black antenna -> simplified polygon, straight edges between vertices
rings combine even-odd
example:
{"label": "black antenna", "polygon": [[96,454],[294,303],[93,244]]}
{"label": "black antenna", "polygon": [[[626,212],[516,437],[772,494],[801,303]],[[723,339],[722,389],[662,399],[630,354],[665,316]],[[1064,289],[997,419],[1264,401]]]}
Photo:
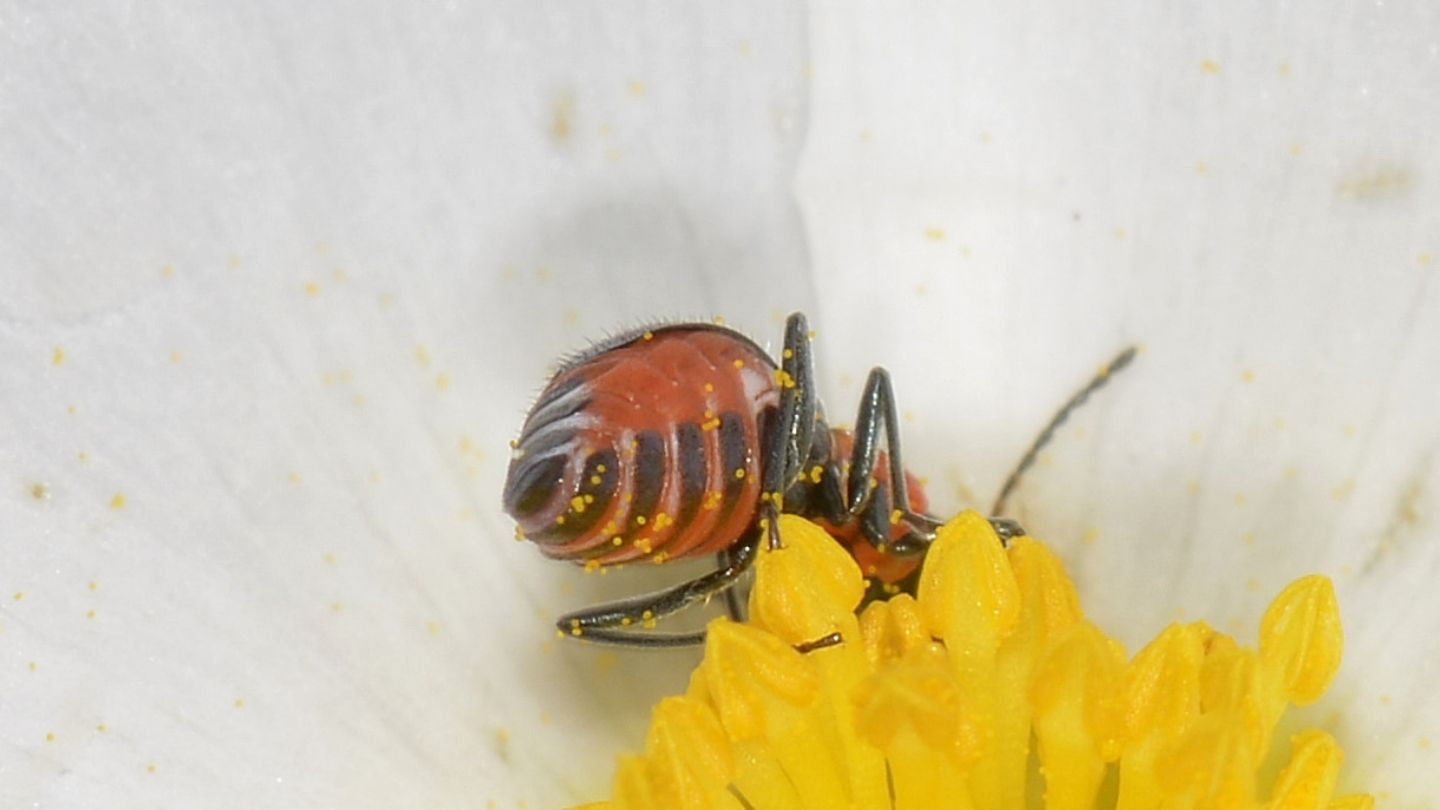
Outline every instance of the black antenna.
{"label": "black antenna", "polygon": [[1035,463],[1040,452],[1052,441],[1057,430],[1065,423],[1072,413],[1085,403],[1092,394],[1104,386],[1114,374],[1122,370],[1132,362],[1137,353],[1137,347],[1131,346],[1121,352],[1095,375],[1086,386],[1071,397],[1058,411],[1037,437],[1005,482],[991,510],[990,515],[1002,515],[1008,498],[1018,486],[1022,477]]}

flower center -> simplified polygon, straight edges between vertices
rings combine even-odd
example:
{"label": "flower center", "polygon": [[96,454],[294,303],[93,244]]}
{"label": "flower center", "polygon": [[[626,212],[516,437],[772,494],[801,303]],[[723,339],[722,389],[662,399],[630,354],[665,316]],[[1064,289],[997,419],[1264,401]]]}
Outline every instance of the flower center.
{"label": "flower center", "polygon": [[[1284,708],[1317,701],[1338,670],[1344,638],[1332,585],[1325,576],[1302,577],[1282,591],[1263,616],[1258,652],[1203,623],[1171,625],[1133,658],[1083,616],[1076,591],[1058,559],[1033,538],[1021,537],[1002,548],[988,521],[969,511],[943,527],[926,556],[917,598],[901,595],[854,612],[866,589],[855,561],[819,527],[793,515],[781,518],[784,547],[761,555],[747,623],[718,619],[710,624],[704,657],[685,695],[664,699],[656,708],[643,755],[622,758],[611,801],[590,807],[633,808],[1074,808],[1229,807],[1366,808],[1374,802],[1368,795],[1333,797],[1342,753],[1333,737],[1315,728],[1290,739],[1288,763],[1265,785],[1258,776]],[[847,643],[802,654],[795,647],[837,631]]]}

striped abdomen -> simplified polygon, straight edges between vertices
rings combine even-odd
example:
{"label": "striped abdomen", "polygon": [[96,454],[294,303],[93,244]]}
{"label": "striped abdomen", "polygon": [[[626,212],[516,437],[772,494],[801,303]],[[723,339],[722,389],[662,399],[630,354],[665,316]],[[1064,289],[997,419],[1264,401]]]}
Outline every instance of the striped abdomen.
{"label": "striped abdomen", "polygon": [[504,504],[526,538],[535,541],[549,557],[612,564],[647,557],[658,561],[714,552],[730,546],[753,522],[760,494],[762,423],[779,403],[772,361],[748,339],[719,326],[687,325],[631,334],[563,367],[550,382],[529,415],[516,444],[505,487]]}

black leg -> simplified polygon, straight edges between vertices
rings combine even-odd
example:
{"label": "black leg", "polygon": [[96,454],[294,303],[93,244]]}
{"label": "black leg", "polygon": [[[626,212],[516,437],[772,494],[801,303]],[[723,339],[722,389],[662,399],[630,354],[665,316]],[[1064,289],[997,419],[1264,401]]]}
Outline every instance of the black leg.
{"label": "black leg", "polygon": [[803,314],[794,312],[787,321],[779,375],[780,401],[777,418],[763,439],[763,478],[759,516],[765,527],[770,549],[781,547],[777,521],[783,509],[784,494],[803,471],[803,466],[809,458],[815,431],[818,406],[810,346],[809,326]]}
{"label": "black leg", "polygon": [[1096,391],[1104,386],[1114,374],[1129,365],[1135,357],[1137,349],[1132,346],[1123,350],[1060,408],[1034,441],[1004,483],[991,510],[991,515],[1000,515],[1004,512],[1007,500],[1020,483],[1023,476],[1035,463],[1040,453],[1053,439],[1056,432],[1070,416],[1075,411]]}
{"label": "black leg", "polygon": [[557,620],[556,625],[564,634],[597,642],[642,647],[669,647],[699,645],[704,642],[705,632],[678,634],[653,633],[648,630],[661,618],[675,613],[698,601],[707,600],[719,593],[727,593],[755,561],[760,539],[760,532],[752,531],[744,536],[725,553],[726,562],[717,570],[659,592],[604,604],[566,615]]}
{"label": "black leg", "polygon": [[[888,373],[881,367],[870,372],[857,414],[847,487],[847,497],[842,511],[831,518],[839,522],[858,519],[863,532],[871,542],[897,556],[920,556],[926,552],[941,522],[932,517],[911,510],[900,441],[899,423],[893,390]],[[875,472],[882,433],[886,445],[889,486],[877,489]],[[1025,532],[1013,520],[992,519],[991,523],[1002,543]],[[891,539],[891,530],[896,517],[906,530],[899,538]],[[822,495],[822,500],[833,504],[837,497],[833,487]]]}
{"label": "black leg", "polygon": [[[902,454],[895,398],[888,373],[882,368],[874,368],[869,374],[857,414],[847,487],[847,499],[843,519],[859,519],[862,529],[870,540],[878,546],[888,546],[894,554],[923,554],[940,523],[929,516],[911,510]],[[877,491],[875,472],[882,433],[888,456],[888,488]],[[894,542],[890,540],[892,515],[897,512],[900,522],[908,528],[903,538]]]}

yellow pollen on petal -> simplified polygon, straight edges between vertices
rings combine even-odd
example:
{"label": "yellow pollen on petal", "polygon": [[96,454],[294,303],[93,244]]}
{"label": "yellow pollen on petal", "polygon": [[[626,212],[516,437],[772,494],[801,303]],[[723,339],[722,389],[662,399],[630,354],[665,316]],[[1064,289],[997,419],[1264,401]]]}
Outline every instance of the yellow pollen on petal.
{"label": "yellow pollen on petal", "polygon": [[[923,561],[916,596],[882,580],[880,590],[894,596],[861,606],[870,585],[844,544],[803,517],[781,514],[779,548],[760,547],[746,623],[717,618],[708,625],[704,656],[684,696],[665,699],[656,707],[643,754],[621,758],[610,799],[585,808],[831,808],[914,810],[940,807],[1069,810],[1096,808],[1371,808],[1371,795],[1336,795],[1343,752],[1331,734],[1312,728],[1275,743],[1275,730],[1287,705],[1317,701],[1337,672],[1344,639],[1332,584],[1322,576],[1303,577],[1283,590],[1261,620],[1258,649],[1249,648],[1202,622],[1171,625],[1133,657],[1085,616],[1074,584],[1057,556],[1030,536],[1001,544],[988,519],[968,511],[940,528]],[[657,617],[646,611],[635,624],[654,628]]]}

